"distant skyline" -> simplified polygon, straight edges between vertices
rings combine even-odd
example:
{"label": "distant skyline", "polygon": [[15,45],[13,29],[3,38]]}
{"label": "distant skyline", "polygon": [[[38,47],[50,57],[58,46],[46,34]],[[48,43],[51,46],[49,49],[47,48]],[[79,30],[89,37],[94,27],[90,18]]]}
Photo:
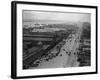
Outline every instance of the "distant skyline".
{"label": "distant skyline", "polygon": [[24,10],[23,13],[23,22],[27,22],[27,21],[31,22],[46,23],[59,23],[74,22],[90,22],[91,20],[91,14],[87,13],[75,13],[67,12],[69,13],[65,12],[67,13],[63,12],[65,13],[61,12],[60,14],[60,12],[56,13],[58,12],[54,12],[40,11],[30,11]]}

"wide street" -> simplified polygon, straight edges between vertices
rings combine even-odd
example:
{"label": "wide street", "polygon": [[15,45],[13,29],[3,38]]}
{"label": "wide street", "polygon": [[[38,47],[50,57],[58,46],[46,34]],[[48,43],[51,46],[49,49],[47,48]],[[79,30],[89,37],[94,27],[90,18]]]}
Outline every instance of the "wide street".
{"label": "wide street", "polygon": [[[79,43],[80,39],[81,33],[82,30],[80,29],[75,33],[73,35],[73,33],[69,35],[67,39],[63,39],[64,43],[65,42],[61,47],[58,55],[52,58],[53,59],[45,60],[48,56],[46,57],[41,58],[41,60],[39,60],[40,62],[38,66],[35,68],[58,68],[73,67],[78,67],[79,66],[79,62],[77,62],[77,54],[74,54],[78,52],[78,50],[80,42]],[[55,46],[50,52],[50,54],[53,53],[53,55],[56,54],[57,50],[57,48],[56,50],[57,46],[58,46],[63,42],[61,42]]]}

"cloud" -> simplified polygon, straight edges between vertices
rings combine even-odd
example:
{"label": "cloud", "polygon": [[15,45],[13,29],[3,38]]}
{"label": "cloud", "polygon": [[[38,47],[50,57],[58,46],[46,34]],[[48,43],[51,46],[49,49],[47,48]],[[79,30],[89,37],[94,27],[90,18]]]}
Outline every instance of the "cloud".
{"label": "cloud", "polygon": [[54,21],[60,21],[65,22],[69,21],[74,22],[80,21],[81,22],[90,22],[90,16],[92,16],[88,13],[75,13],[65,12],[67,13],[63,12],[65,13],[61,12],[54,12],[40,11],[25,11],[27,10],[23,11],[23,20],[26,21],[31,20],[33,21],[37,20],[41,20]]}

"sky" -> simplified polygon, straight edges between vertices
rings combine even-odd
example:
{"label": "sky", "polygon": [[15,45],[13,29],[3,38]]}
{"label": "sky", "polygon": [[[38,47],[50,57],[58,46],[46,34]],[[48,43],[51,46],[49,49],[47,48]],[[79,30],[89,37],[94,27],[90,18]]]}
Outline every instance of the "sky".
{"label": "sky", "polygon": [[92,16],[88,13],[78,13],[64,12],[54,12],[40,11],[33,11],[29,10],[31,11],[27,10],[24,10],[23,13],[23,21],[32,21],[36,22],[34,21],[43,22],[48,22],[46,23],[52,22],[50,23],[54,22],[58,23],[56,22],[60,23],[59,22],[61,23],[68,22],[80,22],[78,21],[83,22],[90,22],[90,17]]}

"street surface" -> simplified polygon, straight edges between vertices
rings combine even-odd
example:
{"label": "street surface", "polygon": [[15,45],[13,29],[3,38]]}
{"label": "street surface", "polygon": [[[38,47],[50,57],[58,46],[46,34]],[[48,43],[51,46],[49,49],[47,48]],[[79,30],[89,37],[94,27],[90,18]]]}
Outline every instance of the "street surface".
{"label": "street surface", "polygon": [[[44,57],[39,60],[36,60],[40,62],[38,66],[35,68],[59,68],[74,67],[78,67],[79,66],[79,62],[77,60],[77,54],[75,54],[79,51],[78,50],[80,43],[80,38],[82,30],[80,29],[74,34],[70,34],[68,38],[66,39],[62,39],[64,40],[55,46],[50,52],[50,54],[54,54],[53,55],[55,54],[56,56],[55,56],[52,58],[48,60],[44,60],[49,56],[45,57]],[[65,42],[61,47],[57,56],[56,54],[57,54],[58,51],[57,46],[61,45],[62,43],[63,42]],[[31,68],[33,68],[32,66]]]}

